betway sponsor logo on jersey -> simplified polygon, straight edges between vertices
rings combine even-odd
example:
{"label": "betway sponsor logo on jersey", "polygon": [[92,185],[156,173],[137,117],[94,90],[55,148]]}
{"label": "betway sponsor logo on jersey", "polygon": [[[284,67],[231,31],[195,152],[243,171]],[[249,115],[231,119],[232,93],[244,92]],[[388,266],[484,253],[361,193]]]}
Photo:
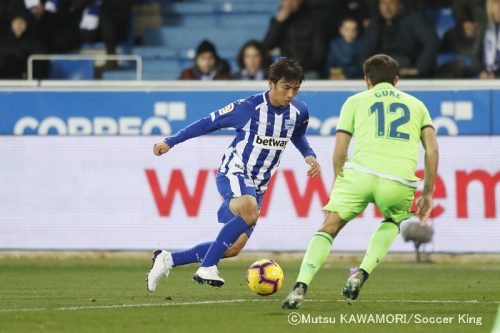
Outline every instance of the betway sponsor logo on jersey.
{"label": "betway sponsor logo on jersey", "polygon": [[264,136],[256,135],[253,142],[254,146],[266,149],[278,150],[282,150],[285,148],[288,141],[288,138],[280,138]]}

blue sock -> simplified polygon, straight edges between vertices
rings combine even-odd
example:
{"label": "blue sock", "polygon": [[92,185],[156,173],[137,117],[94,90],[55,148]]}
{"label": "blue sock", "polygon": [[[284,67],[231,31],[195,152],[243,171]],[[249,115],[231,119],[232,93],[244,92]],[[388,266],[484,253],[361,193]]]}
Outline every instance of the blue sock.
{"label": "blue sock", "polygon": [[201,266],[206,267],[217,265],[219,261],[223,256],[225,251],[237,240],[239,236],[249,228],[245,221],[239,216],[236,216],[232,219],[226,223],[220,231],[217,237],[207,252]]}
{"label": "blue sock", "polygon": [[171,252],[174,267],[197,262],[202,262],[204,258],[206,253],[212,244],[214,242],[209,242],[201,243],[191,248],[183,251],[175,252]]}

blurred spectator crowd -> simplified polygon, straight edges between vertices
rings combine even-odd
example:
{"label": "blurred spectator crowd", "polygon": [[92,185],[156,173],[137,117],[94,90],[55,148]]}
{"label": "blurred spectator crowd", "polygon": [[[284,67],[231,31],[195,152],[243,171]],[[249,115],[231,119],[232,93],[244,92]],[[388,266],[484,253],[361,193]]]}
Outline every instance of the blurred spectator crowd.
{"label": "blurred spectator crowd", "polygon": [[[131,15],[132,0],[0,0],[0,78],[9,79],[22,78],[26,76],[27,60],[30,54],[62,54],[78,51],[82,43],[89,42],[104,42],[107,54],[115,54],[117,44],[128,38]],[[49,68],[45,66],[37,66],[38,70],[37,77],[47,77]]]}
{"label": "blurred spectator crowd", "polygon": [[[280,0],[278,9],[270,21],[266,34],[261,40],[238,41],[242,44],[237,57],[238,69],[232,70],[230,64],[218,54],[216,45],[209,40],[203,40],[196,48],[193,65],[180,73],[179,80],[215,80],[219,79],[254,80],[265,79],[268,65],[279,56],[293,57],[301,63],[308,79],[358,79],[362,77],[362,62],[371,55],[378,53],[386,53],[398,60],[401,66],[400,76],[408,78],[471,78],[492,79],[500,76],[500,0],[443,0],[439,1],[421,0]],[[25,76],[28,55],[36,53],[64,53],[76,51],[82,43],[99,41],[104,42],[107,54],[115,54],[117,45],[129,37],[132,0],[0,0],[0,78],[21,78]],[[432,18],[433,8],[451,7],[455,25],[439,36]],[[44,76],[42,65],[40,76]]]}

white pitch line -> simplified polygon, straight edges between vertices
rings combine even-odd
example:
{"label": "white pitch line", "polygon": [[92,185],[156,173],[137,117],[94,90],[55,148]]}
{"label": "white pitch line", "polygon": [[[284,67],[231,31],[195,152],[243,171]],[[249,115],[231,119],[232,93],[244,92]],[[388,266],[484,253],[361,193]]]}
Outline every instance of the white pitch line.
{"label": "white pitch line", "polygon": [[[0,313],[25,312],[61,311],[74,311],[83,310],[106,309],[132,308],[151,307],[179,306],[202,305],[233,303],[256,302],[281,302],[281,299],[232,299],[230,300],[206,301],[166,303],[125,304],[106,305],[84,306],[61,307],[55,308],[30,308],[8,309],[0,309]],[[451,304],[463,303],[474,304],[500,304],[500,301],[459,300],[359,300],[354,303],[401,303],[424,304],[438,304],[442,303]],[[328,302],[345,303],[345,300],[313,299],[315,300],[304,300],[309,303],[320,302]]]}
{"label": "white pitch line", "polygon": [[213,304],[235,303],[242,302],[250,301],[251,300],[239,299],[235,299],[231,300],[207,301],[190,302],[168,303],[161,304],[161,303],[132,304],[101,305],[99,306],[76,306],[70,307],[48,308],[31,308],[9,309],[0,309],[0,313],[3,312],[29,312],[52,311],[73,311],[77,310],[100,309],[130,308],[151,307],[178,306],[196,305]]}

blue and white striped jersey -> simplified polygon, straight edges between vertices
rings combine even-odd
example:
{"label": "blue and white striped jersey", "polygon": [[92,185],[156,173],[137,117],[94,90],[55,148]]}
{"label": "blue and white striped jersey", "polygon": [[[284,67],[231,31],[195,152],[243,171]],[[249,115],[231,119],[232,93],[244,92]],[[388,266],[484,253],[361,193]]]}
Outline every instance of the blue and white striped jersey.
{"label": "blue and white striped jersey", "polygon": [[295,97],[289,106],[278,108],[271,105],[268,96],[269,92],[264,92],[232,103],[221,109],[211,113],[209,117],[203,118],[164,140],[170,147],[191,138],[203,135],[218,129],[231,128],[236,129],[236,136],[225,152],[219,169],[219,173],[244,173],[252,179],[258,193],[263,193],[267,188],[270,179],[276,170],[283,152],[289,140],[294,144],[304,157],[309,156],[316,157],[305,136],[309,118],[307,106]]}

